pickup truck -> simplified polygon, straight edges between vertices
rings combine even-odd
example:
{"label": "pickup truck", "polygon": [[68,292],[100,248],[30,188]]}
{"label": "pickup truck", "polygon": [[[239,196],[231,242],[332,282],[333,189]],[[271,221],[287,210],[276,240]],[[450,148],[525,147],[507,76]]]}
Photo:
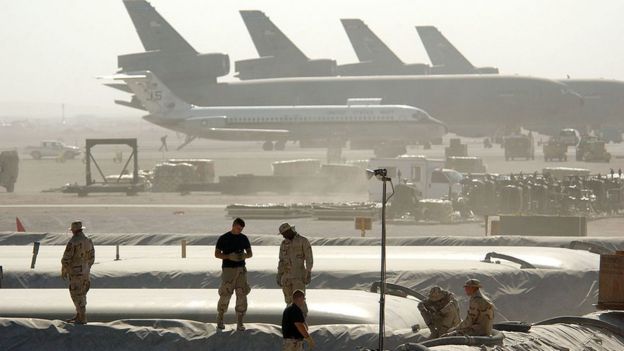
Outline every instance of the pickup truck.
{"label": "pickup truck", "polygon": [[31,155],[33,159],[37,160],[46,157],[50,157],[68,159],[72,159],[81,154],[80,147],[67,145],[60,141],[42,141],[40,146],[30,146],[26,147],[25,151]]}

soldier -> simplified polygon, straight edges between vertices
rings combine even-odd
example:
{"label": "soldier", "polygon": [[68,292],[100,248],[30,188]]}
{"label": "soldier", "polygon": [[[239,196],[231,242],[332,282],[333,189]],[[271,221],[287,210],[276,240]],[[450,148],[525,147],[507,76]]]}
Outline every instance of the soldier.
{"label": "soldier", "polygon": [[[308,239],[298,234],[294,226],[291,226],[287,223],[282,223],[279,228],[279,232],[284,238],[280,246],[278,269],[276,280],[277,284],[282,288],[286,304],[292,303],[292,295],[295,290],[301,290],[305,292],[306,285],[310,283],[313,264],[313,256],[311,246]],[[304,302],[303,312],[307,315],[307,306]]]}
{"label": "soldier", "polygon": [[460,322],[460,317],[459,306],[454,296],[451,292],[442,289],[438,286],[433,286],[429,292],[428,299],[419,303],[418,307],[425,322],[429,328],[430,332],[430,339],[437,338],[446,333],[451,329],[457,326]]}
{"label": "soldier", "polygon": [[160,138],[161,144],[159,151],[168,151],[167,141],[168,135],[165,135]]}
{"label": "soldier", "polygon": [[94,262],[95,254],[93,243],[83,232],[84,228],[81,221],[76,221],[71,223],[70,231],[74,234],[68,243],[61,261],[62,265],[61,275],[64,280],[69,279],[69,288],[71,297],[76,309],[76,315],[66,322],[81,324],[87,324],[86,309],[86,295],[90,288],[90,269]]}
{"label": "soldier", "polygon": [[466,317],[451,333],[444,335],[447,336],[455,335],[478,336],[491,336],[493,327],[494,305],[490,300],[481,293],[480,289],[482,286],[478,279],[470,279],[465,283],[464,288],[466,293],[470,298],[468,312]]}
{"label": "soldier", "polygon": [[307,325],[305,321],[305,315],[302,310],[305,306],[305,294],[302,290],[296,289],[291,296],[293,303],[288,305],[284,311],[282,319],[283,351],[303,351],[303,340],[307,341],[309,348],[314,348],[315,342],[309,334]]}
{"label": "soldier", "polygon": [[237,314],[237,330],[241,331],[245,330],[243,319],[247,309],[247,296],[251,290],[247,280],[247,273],[245,259],[252,258],[252,253],[250,243],[246,235],[242,233],[245,223],[241,218],[236,218],[233,222],[231,231],[220,236],[216,244],[215,257],[222,260],[222,268],[221,285],[219,289],[219,299],[217,309],[218,314],[217,321],[217,328],[221,329],[225,329],[223,318],[227,310],[232,294],[236,292],[236,303],[235,310]]}

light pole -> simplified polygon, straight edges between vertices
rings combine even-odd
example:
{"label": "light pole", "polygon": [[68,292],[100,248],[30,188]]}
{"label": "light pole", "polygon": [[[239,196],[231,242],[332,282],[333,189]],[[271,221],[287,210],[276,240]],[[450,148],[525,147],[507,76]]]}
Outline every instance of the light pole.
{"label": "light pole", "polygon": [[385,298],[386,276],[386,218],[385,214],[387,199],[387,181],[391,182],[391,178],[387,176],[387,169],[377,169],[375,170],[366,170],[369,179],[373,177],[373,176],[382,182],[382,209],[381,218],[382,222],[381,237],[381,261],[380,284],[380,295],[379,324],[379,351],[384,351],[385,325]]}

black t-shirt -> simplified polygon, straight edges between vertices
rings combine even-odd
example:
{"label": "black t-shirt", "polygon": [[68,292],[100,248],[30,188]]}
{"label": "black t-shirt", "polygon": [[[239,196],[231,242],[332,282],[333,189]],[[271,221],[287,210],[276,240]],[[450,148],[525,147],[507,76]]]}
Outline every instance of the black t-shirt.
{"label": "black t-shirt", "polygon": [[[242,233],[237,235],[227,232],[219,237],[216,245],[216,249],[222,251],[223,254],[238,253],[242,253],[246,250],[250,249],[250,243],[247,237]],[[232,261],[228,259],[224,259],[222,262],[222,268],[226,268],[245,267],[245,261]]]}
{"label": "black t-shirt", "polygon": [[302,310],[295,304],[293,303],[286,308],[283,313],[282,324],[282,331],[284,339],[298,339],[303,340],[303,335],[299,331],[295,325],[295,322],[305,323],[305,319]]}

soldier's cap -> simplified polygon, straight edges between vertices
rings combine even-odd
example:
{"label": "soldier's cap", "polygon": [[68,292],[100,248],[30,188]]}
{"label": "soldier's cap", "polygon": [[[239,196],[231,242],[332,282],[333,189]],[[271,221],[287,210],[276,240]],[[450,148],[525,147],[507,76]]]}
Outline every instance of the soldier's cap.
{"label": "soldier's cap", "polygon": [[444,294],[442,290],[439,286],[435,286],[431,288],[429,292],[429,300],[434,301],[438,301],[444,298]]}
{"label": "soldier's cap", "polygon": [[87,228],[83,226],[81,221],[75,221],[71,223],[70,230],[81,229],[85,229]]}
{"label": "soldier's cap", "polygon": [[279,226],[279,233],[280,235],[285,233],[286,231],[291,230],[296,233],[296,231],[295,226],[291,226],[289,223],[285,222]]}
{"label": "soldier's cap", "polygon": [[476,279],[468,279],[464,285],[464,287],[475,287],[480,288],[482,287],[480,281]]}

